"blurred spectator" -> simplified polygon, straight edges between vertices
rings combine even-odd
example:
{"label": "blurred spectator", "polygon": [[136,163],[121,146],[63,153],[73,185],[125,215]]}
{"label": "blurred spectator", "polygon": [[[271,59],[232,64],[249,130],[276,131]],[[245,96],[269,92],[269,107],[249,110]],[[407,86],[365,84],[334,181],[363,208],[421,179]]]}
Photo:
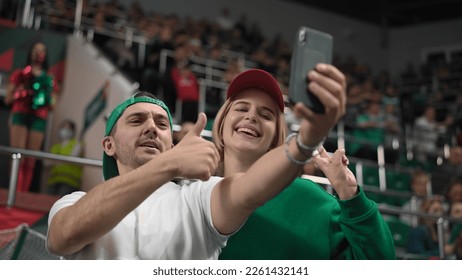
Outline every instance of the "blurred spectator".
{"label": "blurred spectator", "polygon": [[411,89],[412,92],[415,88],[412,86],[417,86],[419,82],[419,76],[415,68],[414,64],[410,61],[408,61],[405,70],[402,72],[401,77],[401,82],[405,89],[405,91]]}
{"label": "blurred spectator", "polygon": [[[48,188],[47,193],[49,194],[63,196],[79,189],[81,185],[81,179],[83,170],[82,165],[78,164],[63,162],[53,165],[50,171],[50,175],[48,179]],[[77,139],[76,134],[76,126],[74,122],[70,120],[65,120],[60,124],[59,131],[59,142],[53,145],[50,150],[51,153],[59,155],[79,157],[83,155],[83,146],[80,140]]]}
{"label": "blurred spectator", "polygon": [[427,105],[422,115],[415,119],[413,130],[413,136],[414,148],[415,155],[417,160],[423,163],[426,162],[436,163],[436,159],[438,155],[437,145],[437,141],[440,136],[446,134],[447,125],[451,124],[453,120],[449,117],[443,122],[439,123],[436,119],[436,111],[433,105]]}
{"label": "blurred spectator", "polygon": [[145,15],[143,8],[138,0],[133,0],[135,1],[131,1],[131,3],[127,12],[127,20],[134,22],[144,17],[144,13]]}
{"label": "blurred spectator", "polygon": [[401,75],[401,79],[399,82],[400,85],[399,90],[400,94],[401,108],[402,118],[405,124],[412,125],[416,116],[416,112],[421,112],[422,109],[419,102],[415,102],[414,97],[420,90],[421,85],[419,75],[416,70],[414,65],[412,62],[408,62],[405,69]]}
{"label": "blurred spectator", "polygon": [[392,104],[385,104],[385,121],[384,119],[386,133],[385,134],[385,139],[384,146],[386,150],[386,156],[385,160],[389,163],[396,163],[399,157],[399,143],[401,139],[402,129],[401,130],[400,119],[398,112],[397,114],[398,107]]}
{"label": "blurred spectator", "polygon": [[238,21],[236,22],[234,27],[240,30],[241,35],[247,42],[249,38],[249,29],[248,18],[246,14],[241,14],[239,17]]}
{"label": "blurred spectator", "polygon": [[108,28],[106,24],[105,17],[106,16],[104,10],[98,8],[93,16],[93,29],[94,33],[93,38],[93,43],[102,50],[105,51],[106,45],[110,37],[105,34],[106,29]]}
{"label": "blurred spectator", "polygon": [[359,115],[363,112],[363,108],[365,107],[367,95],[363,93],[366,93],[362,89],[361,85],[352,79],[350,79],[348,83],[347,90],[347,109],[343,119],[345,122],[345,130],[349,131],[353,130],[356,124],[356,120]]}
{"label": "blurred spectator", "polygon": [[221,29],[226,32],[230,31],[234,26],[235,24],[234,20],[232,19],[230,15],[230,11],[228,7],[223,7],[220,12],[216,19],[216,22]]}
{"label": "blurred spectator", "polygon": [[393,112],[399,117],[401,112],[400,107],[400,98],[397,86],[393,84],[388,84],[384,86],[384,91],[383,102],[385,105],[389,105],[394,107]]}
{"label": "blurred spectator", "polygon": [[130,31],[130,27],[120,26],[117,31],[118,37],[113,37],[108,40],[105,44],[105,49],[111,58],[114,63],[120,68],[130,73],[131,71],[135,69],[136,65],[136,59],[135,54],[131,47],[127,45],[125,40],[120,38],[124,38],[125,32]]}
{"label": "blurred spectator", "polygon": [[[187,55],[187,51],[185,47],[177,47],[175,59],[175,64],[170,73],[173,84],[176,91],[176,97],[181,103],[181,120],[176,120],[182,122],[188,122],[186,121],[194,122],[197,120],[199,99],[199,84],[196,75],[191,71],[190,66],[191,66],[190,61]],[[176,108],[178,111],[180,108]]]}
{"label": "blurred spectator", "polygon": [[[151,25],[159,25],[160,30],[158,36],[153,38],[150,45],[147,46],[146,55],[145,67],[142,71],[141,86],[148,91],[153,92],[157,92],[159,88],[164,80],[164,78],[160,72],[161,62],[161,53],[163,49],[172,51],[174,50],[173,39],[174,33],[171,27],[167,25],[153,22],[152,21]],[[166,65],[161,67],[165,67],[168,74],[174,63],[174,59],[166,56]]]}
{"label": "blurred spectator", "polygon": [[[455,201],[449,205],[448,212],[449,217],[451,218],[460,219],[462,220],[462,201]],[[449,229],[452,230],[453,230],[456,225],[460,223],[456,223],[450,222],[449,225]]]}
{"label": "blurred spectator", "polygon": [[[450,222],[449,227],[450,235],[447,244],[445,244],[444,249],[448,259],[455,259],[462,260],[462,224],[458,223]],[[450,218],[458,219],[462,220],[462,202],[456,202],[451,204],[448,212]]]}
{"label": "blurred spectator", "polygon": [[382,91],[386,91],[386,88],[390,85],[392,85],[392,80],[390,76],[390,73],[386,70],[381,70],[376,80],[376,82],[378,89]]}
{"label": "blurred spectator", "polygon": [[71,19],[75,16],[75,5],[68,3],[64,0],[55,0],[53,7],[49,14],[47,18],[47,23],[48,27],[54,30],[62,32],[69,33],[73,31],[73,29],[64,23]]}
{"label": "blurred spectator", "polygon": [[104,6],[104,8],[106,12],[106,21],[110,22],[111,23],[115,23],[119,21],[125,21],[126,19],[126,14],[124,10],[125,9],[123,5],[118,2],[120,1],[116,0],[108,0],[110,1],[105,1]]}
{"label": "blurred spectator", "polygon": [[462,202],[462,178],[456,178],[450,182],[444,192],[444,196],[447,202],[447,203],[451,204],[457,202]]}
{"label": "blurred spectator", "polygon": [[189,52],[192,57],[205,57],[205,52],[203,48],[203,44],[201,38],[201,34],[197,32],[194,32],[190,38],[187,45],[189,49]]}
{"label": "blurred spectator", "polygon": [[270,56],[267,50],[270,44],[269,40],[264,40],[262,44],[251,53],[251,60],[256,63],[257,63],[257,67],[255,68],[259,68],[264,70],[270,73],[274,73],[276,68],[276,66],[274,58]]}
{"label": "blurred spectator", "polygon": [[[430,186],[430,176],[425,172],[421,170],[417,170],[412,173],[411,183],[410,188],[413,194],[410,200],[404,203],[401,210],[408,211],[416,212],[419,210],[419,206],[430,194],[429,190]],[[418,220],[417,216],[410,215],[406,214],[400,214],[400,220],[405,223],[411,226],[418,226]]]}
{"label": "blurred spectator", "polygon": [[213,60],[214,62],[225,63],[227,62],[227,58],[225,57],[223,48],[221,44],[219,43],[214,43],[210,48],[207,55],[209,59]]}
{"label": "blurred spectator", "polygon": [[229,48],[233,50],[233,51],[245,53],[250,51],[249,47],[248,49],[247,47],[247,43],[243,37],[241,29],[237,28],[238,27],[234,27],[230,30],[229,41]]}
{"label": "blurred spectator", "polygon": [[250,46],[258,46],[262,43],[265,38],[262,31],[260,27],[256,22],[252,22],[250,26],[247,38],[248,41]]}
{"label": "blurred spectator", "polygon": [[373,80],[371,77],[366,77],[362,79],[361,86],[367,97],[367,100],[374,102],[383,102],[383,93],[377,89]]}
{"label": "blurred spectator", "polygon": [[418,254],[425,258],[439,258],[439,248],[437,228],[436,219],[444,215],[444,211],[441,198],[437,197],[433,197],[422,202],[420,208],[420,212],[435,216],[433,217],[422,217],[419,222],[419,226],[411,229],[408,240],[407,251],[410,253]]}
{"label": "blurred spectator", "polygon": [[450,256],[448,257],[450,258],[454,258],[458,260],[462,260],[462,226],[461,224],[457,224],[451,232],[449,239],[445,247],[445,253]]}
{"label": "blurred spectator", "polygon": [[226,69],[223,76],[223,81],[227,83],[229,83],[240,73],[244,70],[240,65],[238,60],[234,59],[233,59],[229,61]]}
{"label": "blurred spectator", "polygon": [[[174,54],[172,59],[167,59],[167,64],[165,68],[165,73],[159,73],[159,82],[161,82],[162,94],[162,99],[170,109],[171,113],[174,114],[176,113],[176,109],[182,109],[180,108],[176,108],[176,104],[178,96],[177,93],[177,89],[173,77],[172,73],[174,68],[179,66],[184,68],[186,66],[190,67],[190,55],[189,50],[187,46],[189,38],[187,34],[184,30],[180,30],[172,37],[173,41],[172,43]],[[172,17],[168,20],[174,22],[176,19],[176,17]],[[181,123],[181,120],[176,120],[176,121]]]}
{"label": "blurred spectator", "polygon": [[377,160],[377,148],[379,144],[383,144],[385,139],[385,120],[384,115],[381,111],[381,103],[374,101],[369,101],[366,108],[365,112],[360,114],[356,119],[356,126],[353,131],[354,141],[349,148],[349,152],[358,157],[373,160]]}
{"label": "blurred spectator", "polygon": [[453,203],[452,203],[449,208],[448,212],[450,217],[455,218],[462,219],[462,201],[457,201]]}
{"label": "blurred spectator", "polygon": [[441,165],[435,167],[432,173],[432,193],[442,195],[444,192],[444,188],[451,182],[452,178],[461,177],[462,175],[462,147],[457,145],[450,147],[449,151],[449,155],[447,159],[443,161]]}

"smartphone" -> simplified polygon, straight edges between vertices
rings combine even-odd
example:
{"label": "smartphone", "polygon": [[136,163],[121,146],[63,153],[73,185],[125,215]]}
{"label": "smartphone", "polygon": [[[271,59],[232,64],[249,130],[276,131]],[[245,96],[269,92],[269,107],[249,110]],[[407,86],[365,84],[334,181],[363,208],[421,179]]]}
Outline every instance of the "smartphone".
{"label": "smartphone", "polygon": [[299,29],[295,37],[291,61],[291,68],[289,84],[289,93],[288,93],[290,101],[294,103],[301,102],[316,113],[323,114],[325,110],[323,105],[316,96],[307,90],[307,73],[311,70],[315,68],[316,64],[321,63],[331,64],[333,48],[333,37],[329,34],[310,28],[302,26]]}

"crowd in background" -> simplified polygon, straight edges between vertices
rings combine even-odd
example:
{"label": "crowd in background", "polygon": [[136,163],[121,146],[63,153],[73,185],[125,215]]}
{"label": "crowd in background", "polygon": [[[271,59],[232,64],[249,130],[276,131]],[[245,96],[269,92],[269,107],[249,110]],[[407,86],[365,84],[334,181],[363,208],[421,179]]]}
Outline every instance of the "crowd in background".
{"label": "crowd in background", "polygon": [[[141,89],[156,92],[161,88],[166,102],[175,112],[176,100],[180,99],[186,104],[182,111],[193,111],[177,122],[190,121],[195,114],[199,96],[197,80],[205,75],[194,69],[194,59],[206,59],[224,69],[212,79],[227,83],[246,67],[236,54],[240,54],[254,66],[272,73],[286,92],[289,85],[291,50],[290,44],[279,35],[269,38],[262,33],[258,24],[250,21],[244,13],[236,19],[225,6],[215,20],[199,19],[144,10],[137,1],[132,1],[128,8],[124,8],[117,0],[93,4],[89,1],[84,1],[82,15],[94,25],[93,42],[100,48],[132,79],[140,82]],[[350,154],[374,159],[374,151],[379,143],[384,143],[387,151],[387,163],[397,163],[401,156],[396,150],[396,139],[411,146],[416,160],[421,163],[437,163],[437,159],[447,158],[443,149],[445,145],[453,146],[462,144],[460,108],[462,104],[462,54],[454,54],[449,63],[444,57],[436,55],[429,58],[426,64],[416,66],[409,63],[398,79],[394,78],[386,70],[376,74],[356,57],[334,54],[333,63],[348,76],[348,110],[344,118],[346,133],[360,139],[369,141],[352,144]],[[122,33],[131,27],[134,33],[145,37],[148,41],[144,60],[141,64],[137,58],[138,50],[136,45],[127,46],[123,36],[115,39],[102,30],[115,30]],[[57,8],[43,25],[56,30],[64,30],[57,20],[73,14],[69,1],[55,0]],[[222,104],[220,92],[209,87],[207,94],[207,108]],[[160,72],[160,52],[164,48],[174,54],[167,58],[166,71]]]}

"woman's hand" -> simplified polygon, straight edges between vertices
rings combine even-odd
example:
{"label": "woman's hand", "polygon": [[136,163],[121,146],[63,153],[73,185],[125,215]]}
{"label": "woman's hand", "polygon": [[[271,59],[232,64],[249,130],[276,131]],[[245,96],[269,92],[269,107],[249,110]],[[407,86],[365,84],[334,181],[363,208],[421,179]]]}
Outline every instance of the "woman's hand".
{"label": "woman's hand", "polygon": [[345,200],[349,199],[356,195],[358,190],[357,181],[353,173],[348,167],[349,162],[345,154],[345,150],[341,149],[336,150],[332,158],[322,146],[319,150],[319,155],[314,156],[313,160],[315,164],[319,167],[324,174],[329,180],[332,186],[335,190],[337,194],[340,199]]}
{"label": "woman's hand", "polygon": [[321,114],[315,113],[303,104],[299,102],[294,107],[294,112],[296,116],[303,119],[299,132],[301,141],[305,146],[316,146],[324,139],[343,116],[346,110],[346,78],[343,73],[334,66],[329,64],[318,64],[315,71],[310,71],[307,75],[309,81],[308,86],[309,90],[319,98],[325,109],[325,113]]}

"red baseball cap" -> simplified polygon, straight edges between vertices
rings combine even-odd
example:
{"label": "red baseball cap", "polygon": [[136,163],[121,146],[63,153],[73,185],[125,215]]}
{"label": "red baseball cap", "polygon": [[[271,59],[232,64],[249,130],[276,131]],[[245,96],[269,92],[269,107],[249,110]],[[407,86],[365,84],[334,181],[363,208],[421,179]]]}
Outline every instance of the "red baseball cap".
{"label": "red baseball cap", "polygon": [[269,94],[273,97],[282,113],[284,110],[284,102],[282,93],[279,85],[275,78],[269,73],[263,70],[259,69],[249,69],[237,75],[231,82],[228,88],[227,93],[227,99],[228,99],[245,90],[249,88],[256,88],[260,89]]}

